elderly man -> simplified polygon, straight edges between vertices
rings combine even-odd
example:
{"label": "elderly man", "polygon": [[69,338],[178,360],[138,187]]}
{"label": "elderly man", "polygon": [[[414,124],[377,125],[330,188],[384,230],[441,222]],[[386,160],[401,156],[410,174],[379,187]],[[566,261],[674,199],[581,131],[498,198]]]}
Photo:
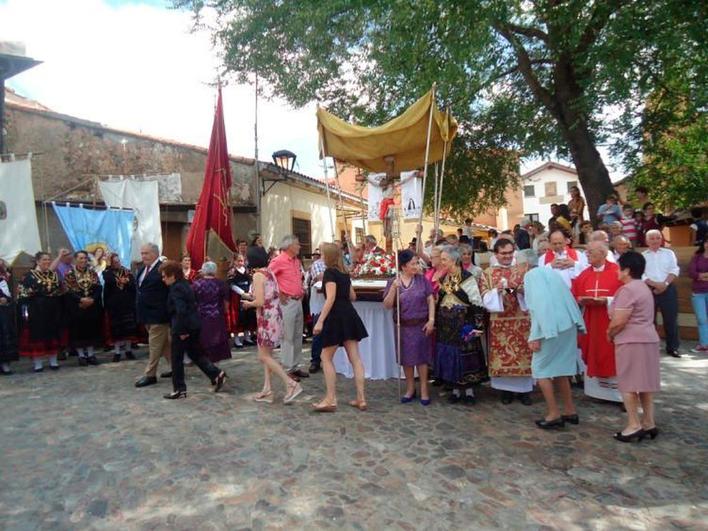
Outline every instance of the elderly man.
{"label": "elderly man", "polygon": [[[603,230],[596,230],[591,233],[589,241],[592,242],[600,242],[604,244],[609,247],[609,238],[608,233]],[[615,262],[614,256],[610,253],[608,253],[607,260],[613,263]]]}
{"label": "elderly man", "polygon": [[652,291],[654,295],[655,307],[661,311],[666,341],[666,353],[677,358],[681,357],[679,350],[680,343],[678,321],[678,298],[674,280],[679,276],[679,269],[674,252],[669,249],[662,247],[663,237],[659,230],[650,230],[644,235],[648,249],[642,253],[646,261],[646,269],[642,278]]}
{"label": "elderly man", "polygon": [[[626,236],[622,235],[614,238],[612,244],[613,252],[611,253],[616,263],[620,256],[630,250],[631,250],[631,242]],[[609,254],[608,257],[609,260]]]}
{"label": "elderly man", "polygon": [[573,279],[577,277],[587,266],[587,260],[584,254],[577,251],[568,245],[568,239],[562,231],[556,230],[551,233],[549,239],[551,248],[543,255],[539,259],[538,266],[552,268],[556,273],[560,275],[566,285],[570,288]]}
{"label": "elderly man", "polygon": [[519,229],[516,235],[515,240],[516,245],[518,250],[523,250],[531,248],[531,236],[530,231],[532,226],[532,222],[527,218],[522,218]]}
{"label": "elderly man", "polygon": [[372,235],[367,235],[365,238],[365,254],[383,254],[386,252],[377,245],[377,239]]}
{"label": "elderly man", "polygon": [[586,376],[584,382],[586,395],[596,398],[621,403],[622,399],[617,387],[614,344],[607,339],[607,331],[609,323],[608,305],[621,285],[618,277],[619,267],[607,260],[608,248],[603,242],[594,241],[588,244],[587,253],[590,264],[572,283],[573,294],[583,309],[583,317],[586,325],[587,333],[580,336],[579,341],[586,368]]}
{"label": "elderly man", "polygon": [[479,284],[484,306],[491,313],[488,358],[488,365],[492,388],[502,391],[501,399],[504,404],[512,403],[515,393],[524,405],[531,405],[530,393],[533,389],[533,380],[531,376],[531,361],[532,355],[528,342],[530,327],[530,319],[525,310],[525,302],[523,298],[525,267],[512,264],[515,252],[513,240],[499,239],[493,247],[497,263],[489,267],[480,277]]}
{"label": "elderly man", "polygon": [[[164,357],[169,366],[170,360],[170,335],[169,318],[167,307],[168,287],[163,283],[159,269],[161,264],[159,247],[155,244],[149,242],[140,248],[141,259],[143,264],[137,275],[137,291],[136,295],[137,315],[137,322],[144,325],[148,333],[148,345],[149,355],[148,364],[142,377],[136,381],[135,386],[140,387],[152,385],[157,383],[156,375],[160,357]],[[163,378],[170,378],[173,374],[169,371],[159,375]]]}
{"label": "elderly man", "polygon": [[281,253],[271,261],[268,267],[269,271],[276,277],[280,293],[280,300],[283,316],[283,336],[280,349],[281,361],[285,369],[293,379],[297,381],[301,378],[308,378],[309,374],[299,368],[302,357],[302,340],[304,320],[302,301],[304,292],[302,271],[300,262],[298,258],[300,251],[300,243],[296,235],[287,235],[282,240],[279,247]]}

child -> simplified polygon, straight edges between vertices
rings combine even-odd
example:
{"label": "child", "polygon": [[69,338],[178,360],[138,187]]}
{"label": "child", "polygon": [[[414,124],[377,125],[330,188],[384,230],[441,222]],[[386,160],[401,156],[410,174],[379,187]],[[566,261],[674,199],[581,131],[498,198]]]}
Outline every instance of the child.
{"label": "child", "polygon": [[634,215],[634,208],[629,204],[625,204],[622,210],[623,216],[620,222],[622,226],[622,235],[629,239],[633,247],[636,246],[638,237],[637,224]]}

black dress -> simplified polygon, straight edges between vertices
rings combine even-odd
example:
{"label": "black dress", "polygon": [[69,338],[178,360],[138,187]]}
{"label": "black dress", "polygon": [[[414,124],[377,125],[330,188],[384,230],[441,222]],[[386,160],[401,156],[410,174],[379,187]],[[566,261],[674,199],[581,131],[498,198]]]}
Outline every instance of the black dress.
{"label": "black dress", "polygon": [[[0,274],[0,279],[3,289],[0,289],[0,298],[6,299],[4,303],[0,303],[0,363],[6,363],[18,360],[18,356],[17,335],[15,317],[15,306],[10,287],[10,275],[6,275]],[[6,288],[9,293],[4,293]]]}
{"label": "black dress", "polygon": [[[66,301],[69,337],[69,346],[76,348],[94,347],[103,345],[103,323],[102,288],[97,273],[88,267],[82,271],[74,268],[65,275],[66,293]],[[93,304],[86,308],[80,308],[80,300],[87,297],[93,299]]]}
{"label": "black dress", "polygon": [[104,300],[105,308],[109,318],[110,344],[119,341],[132,341],[137,339],[136,304],[136,292],[135,279],[128,269],[121,267],[117,269],[107,269],[103,272],[104,288]]}
{"label": "black dress", "polygon": [[19,342],[21,355],[31,357],[38,357],[56,354],[63,343],[63,295],[64,291],[56,272],[50,271],[43,272],[36,269],[28,272],[19,287],[18,297],[20,332]]}
{"label": "black dress", "polygon": [[368,332],[352,304],[350,297],[351,280],[349,275],[332,268],[327,268],[323,276],[323,286],[326,290],[327,283],[334,282],[336,286],[336,296],[334,304],[324,322],[321,334],[323,347],[338,345],[343,346],[344,342],[350,340],[360,341],[368,336]]}

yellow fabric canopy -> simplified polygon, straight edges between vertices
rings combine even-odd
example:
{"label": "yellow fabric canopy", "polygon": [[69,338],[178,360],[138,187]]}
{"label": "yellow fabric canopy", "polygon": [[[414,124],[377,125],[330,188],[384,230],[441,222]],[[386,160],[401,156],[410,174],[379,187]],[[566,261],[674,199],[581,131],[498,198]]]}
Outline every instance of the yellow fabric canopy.
{"label": "yellow fabric canopy", "polygon": [[425,163],[425,156],[430,110],[434,109],[428,162],[433,163],[443,158],[443,152],[446,140],[448,154],[457,129],[457,122],[447,113],[443,113],[435,107],[433,89],[418,100],[399,116],[380,126],[370,128],[350,124],[321,108],[317,108],[318,128],[324,152],[320,156],[329,156],[373,172],[388,172],[391,165],[384,160],[391,155],[394,159],[393,173],[398,173],[422,168]]}

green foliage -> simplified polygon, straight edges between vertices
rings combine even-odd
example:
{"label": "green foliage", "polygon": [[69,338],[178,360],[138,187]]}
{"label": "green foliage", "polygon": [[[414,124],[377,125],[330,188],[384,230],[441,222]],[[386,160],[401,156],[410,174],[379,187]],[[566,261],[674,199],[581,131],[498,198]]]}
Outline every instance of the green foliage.
{"label": "green foliage", "polygon": [[[315,99],[343,118],[366,125],[379,124],[399,113],[437,82],[439,104],[449,107],[462,125],[450,165],[449,185],[443,202],[450,210],[467,214],[503,203],[503,188],[515,181],[507,170],[511,155],[500,156],[500,161],[489,155],[510,152],[525,157],[554,156],[574,160],[592,212],[611,188],[608,173],[596,147],[605,143],[623,157],[627,168],[637,168],[641,158],[644,119],[642,113],[646,99],[660,87],[672,87],[670,80],[680,80],[681,94],[696,94],[693,106],[706,105],[699,87],[705,86],[705,3],[692,0],[174,0],[177,7],[192,9],[198,17],[206,9],[215,15],[212,30],[216,46],[223,54],[224,73],[248,82],[256,72],[270,94],[278,94],[297,107]],[[675,102],[673,90],[665,90],[664,97]],[[657,122],[657,130],[667,130],[671,124]],[[664,157],[667,165],[683,159]],[[662,149],[669,150],[675,145],[667,142]]]}

